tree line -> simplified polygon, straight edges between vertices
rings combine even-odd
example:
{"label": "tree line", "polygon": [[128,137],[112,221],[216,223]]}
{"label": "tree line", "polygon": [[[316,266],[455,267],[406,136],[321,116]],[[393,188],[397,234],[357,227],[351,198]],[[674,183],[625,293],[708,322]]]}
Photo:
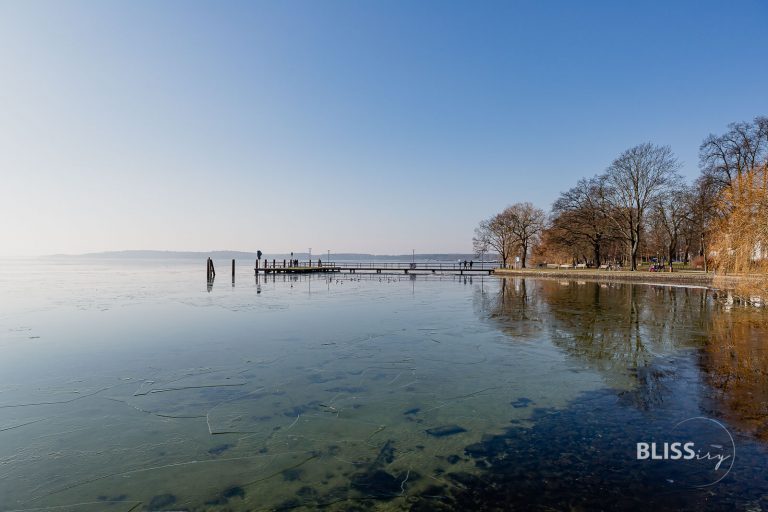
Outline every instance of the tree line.
{"label": "tree line", "polygon": [[578,181],[574,187],[561,193],[548,213],[528,202],[513,204],[501,212],[479,223],[473,241],[475,252],[497,252],[504,267],[518,262],[524,268],[533,259],[535,263],[582,263],[593,266],[616,264],[636,270],[641,259],[653,259],[672,268],[672,262],[693,263],[708,271],[713,265],[725,272],[748,272],[766,269],[768,262],[768,117],[758,117],[751,121],[729,124],[725,133],[706,137],[700,147],[700,175],[689,184],[679,173],[681,165],[669,146],[644,143],[628,149],[615,158],[604,172]]}

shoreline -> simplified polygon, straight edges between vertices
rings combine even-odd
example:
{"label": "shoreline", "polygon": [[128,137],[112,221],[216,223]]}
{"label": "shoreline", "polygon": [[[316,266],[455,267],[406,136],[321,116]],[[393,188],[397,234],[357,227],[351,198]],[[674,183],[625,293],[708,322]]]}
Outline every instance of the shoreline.
{"label": "shoreline", "polygon": [[727,276],[716,275],[711,272],[696,271],[664,272],[632,271],[623,270],[613,271],[582,269],[563,270],[557,269],[497,269],[493,272],[493,276],[504,277],[520,277],[566,279],[590,280],[604,282],[625,282],[645,284],[658,284],[704,286],[711,288],[719,288],[737,286],[759,280],[759,276],[741,276],[737,275]]}

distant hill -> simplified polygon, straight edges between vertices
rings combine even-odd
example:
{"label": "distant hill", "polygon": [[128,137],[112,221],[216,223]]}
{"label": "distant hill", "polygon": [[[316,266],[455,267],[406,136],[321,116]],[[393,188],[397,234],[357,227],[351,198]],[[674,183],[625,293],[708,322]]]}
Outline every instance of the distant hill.
{"label": "distant hill", "polygon": [[237,251],[219,251],[203,252],[181,251],[139,250],[126,250],[122,251],[110,251],[79,254],[57,254],[45,257],[48,258],[73,258],[80,259],[84,258],[101,259],[195,259],[211,257],[214,258],[228,258],[233,259],[256,258],[256,253]]}
{"label": "distant hill", "polygon": [[[48,256],[46,258],[56,258],[79,259],[87,258],[94,259],[203,259],[210,257],[215,259],[255,260],[257,255],[253,252],[231,251],[225,250],[206,252],[139,250],[127,250],[90,253],[75,255],[59,254]],[[397,255],[378,255],[362,253],[331,253],[330,257],[331,261],[355,261],[359,260],[368,261],[409,261],[413,258],[413,254]],[[472,260],[478,257],[473,254],[447,253],[429,253],[425,254],[416,254],[415,258],[421,261],[427,260],[440,261]],[[290,253],[264,253],[261,258],[281,260],[291,258]],[[308,253],[294,253],[293,257],[304,260],[308,259]],[[312,258],[326,259],[326,253],[313,253]],[[486,254],[484,259],[491,260],[495,255]]]}

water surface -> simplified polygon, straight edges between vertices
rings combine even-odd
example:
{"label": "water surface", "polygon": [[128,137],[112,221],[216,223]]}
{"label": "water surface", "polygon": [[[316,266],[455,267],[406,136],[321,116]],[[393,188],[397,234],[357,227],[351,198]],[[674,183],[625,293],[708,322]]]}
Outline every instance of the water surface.
{"label": "water surface", "polygon": [[[180,262],[42,262],[6,265],[0,277],[4,292],[0,320],[0,510],[315,510],[628,509],[651,505],[663,509],[760,509],[768,505],[765,475],[766,401],[765,312],[721,307],[707,290],[643,285],[437,275],[403,276],[371,275],[256,278],[244,267],[233,286],[225,272],[208,288],[203,265]],[[733,434],[738,453],[732,469],[718,484],[702,488],[714,469],[636,460],[636,442],[669,438],[679,421],[699,416],[717,419]],[[697,436],[697,428],[682,426],[674,434]]]}

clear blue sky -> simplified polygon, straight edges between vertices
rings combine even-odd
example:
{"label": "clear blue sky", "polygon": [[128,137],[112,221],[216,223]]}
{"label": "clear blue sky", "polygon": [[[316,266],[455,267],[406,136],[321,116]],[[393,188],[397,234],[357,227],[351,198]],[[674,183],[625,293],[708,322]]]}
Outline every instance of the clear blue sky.
{"label": "clear blue sky", "polygon": [[724,131],[726,123],[768,114],[768,1],[513,1],[495,2],[397,1],[149,2],[41,2],[0,2],[0,168],[3,196],[0,206],[0,254],[12,255],[128,249],[301,251],[346,251],[388,253],[468,251],[476,222],[517,201],[531,201],[547,210],[558,194],[584,176],[600,173],[621,150],[645,141],[671,145],[691,178],[698,173],[698,146],[707,133]]}

